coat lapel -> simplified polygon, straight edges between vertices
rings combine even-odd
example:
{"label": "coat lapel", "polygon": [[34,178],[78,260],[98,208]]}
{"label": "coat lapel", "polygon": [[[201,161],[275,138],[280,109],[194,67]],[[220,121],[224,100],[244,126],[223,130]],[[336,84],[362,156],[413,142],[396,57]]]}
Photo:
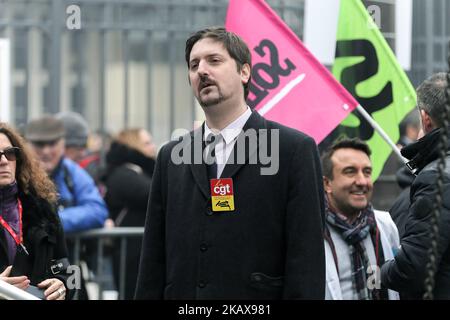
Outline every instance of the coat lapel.
{"label": "coat lapel", "polygon": [[[393,243],[388,239],[387,235],[389,234],[389,230],[385,228],[385,224],[383,220],[383,215],[375,209],[375,216],[378,228],[380,232],[380,238],[382,245],[383,253],[386,262],[395,258],[394,250],[398,249],[399,243]],[[395,291],[388,289],[389,300],[399,300],[400,298],[399,293]],[[384,215],[390,219],[388,212]],[[398,238],[398,234],[394,235]]]}
{"label": "coat lapel", "polygon": [[326,291],[325,300],[342,300],[342,292],[336,266],[330,246],[327,241],[324,241],[325,246],[326,268]]}
{"label": "coat lapel", "polygon": [[[257,112],[253,110],[251,115],[244,126],[242,132],[238,135],[237,140],[235,144],[228,160],[220,177],[227,178],[231,178],[241,169],[244,164],[249,163],[249,159],[257,152],[261,132],[259,130],[265,128],[264,122],[264,118]],[[250,129],[255,130],[257,137],[257,144],[245,144],[245,159],[244,163],[240,163],[243,161],[238,161],[240,157],[237,157],[237,145],[245,143],[245,132]],[[261,134],[268,134],[265,132]]]}

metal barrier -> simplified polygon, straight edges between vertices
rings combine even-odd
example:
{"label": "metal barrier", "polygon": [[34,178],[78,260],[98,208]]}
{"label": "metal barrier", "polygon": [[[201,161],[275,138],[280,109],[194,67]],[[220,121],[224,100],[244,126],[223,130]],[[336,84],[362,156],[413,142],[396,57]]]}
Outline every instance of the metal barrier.
{"label": "metal barrier", "polygon": [[40,299],[33,295],[25,291],[5,282],[6,281],[0,280],[0,301],[1,299],[12,300],[40,300]]}
{"label": "metal barrier", "polygon": [[125,287],[126,261],[126,254],[127,238],[142,237],[144,232],[144,227],[115,227],[111,228],[95,229],[78,233],[66,234],[66,239],[71,239],[74,243],[73,252],[74,260],[70,262],[76,265],[80,265],[80,253],[82,241],[90,239],[97,240],[97,263],[96,268],[97,276],[100,277],[97,282],[99,286],[99,299],[103,298],[102,290],[103,282],[101,276],[104,264],[104,246],[107,239],[111,239],[120,238],[120,273],[118,286],[119,292],[119,299],[123,299]]}

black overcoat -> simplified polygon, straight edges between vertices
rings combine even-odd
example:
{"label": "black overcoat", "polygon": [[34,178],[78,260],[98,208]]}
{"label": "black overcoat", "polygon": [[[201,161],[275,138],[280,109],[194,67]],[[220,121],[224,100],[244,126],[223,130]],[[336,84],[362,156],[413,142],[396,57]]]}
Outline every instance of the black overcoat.
{"label": "black overcoat", "polygon": [[[316,145],[312,138],[297,131],[266,120],[254,111],[243,128],[246,133],[253,128],[258,134],[258,142],[269,140],[269,151],[276,142],[276,138],[271,140],[271,130],[276,129],[279,134],[279,155],[274,151],[273,157],[279,159],[279,171],[272,175],[262,175],[260,169],[264,166],[259,160],[257,164],[227,164],[220,178],[233,178],[235,210],[230,212],[216,213],[211,210],[210,188],[205,164],[176,164],[177,160],[171,155],[178,142],[174,141],[164,146],[158,156],[148,208],[136,294],[136,299],[323,299],[325,291],[325,262],[322,232],[324,207],[321,169]],[[193,147],[203,131],[203,127],[190,133],[185,145]],[[260,148],[251,143],[246,150],[246,159],[250,160]],[[235,147],[244,138],[241,132]],[[199,149],[191,148],[191,156]]]}

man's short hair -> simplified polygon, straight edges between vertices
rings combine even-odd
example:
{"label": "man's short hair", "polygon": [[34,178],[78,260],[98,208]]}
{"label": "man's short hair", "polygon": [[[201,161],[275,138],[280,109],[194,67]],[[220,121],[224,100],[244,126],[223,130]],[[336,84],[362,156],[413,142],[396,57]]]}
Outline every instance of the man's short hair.
{"label": "man's short hair", "polygon": [[370,159],[371,152],[370,148],[365,142],[358,138],[344,138],[336,141],[323,153],[321,158],[323,173],[324,176],[331,180],[333,179],[333,164],[331,159],[333,155],[337,150],[347,148],[358,150],[364,152]]}
{"label": "man's short hair", "polygon": [[435,126],[439,127],[443,127],[444,123],[444,118],[446,114],[445,109],[445,105],[447,101],[445,93],[448,85],[447,78],[447,74],[443,72],[433,74],[433,75],[424,81],[417,89],[417,94],[418,106],[419,110],[423,110],[429,115],[433,122]]}
{"label": "man's short hair", "polygon": [[[214,40],[223,44],[229,55],[236,61],[237,67],[237,71],[240,72],[244,64],[248,64],[251,69],[251,54],[247,45],[239,36],[232,32],[227,31],[224,27],[212,27],[204,29],[198,31],[188,38],[186,42],[185,53],[185,58],[189,69],[190,61],[190,54],[195,43],[202,39],[209,38]],[[244,97],[246,100],[249,93],[249,87],[251,80],[251,76],[247,83],[243,84],[244,90]]]}

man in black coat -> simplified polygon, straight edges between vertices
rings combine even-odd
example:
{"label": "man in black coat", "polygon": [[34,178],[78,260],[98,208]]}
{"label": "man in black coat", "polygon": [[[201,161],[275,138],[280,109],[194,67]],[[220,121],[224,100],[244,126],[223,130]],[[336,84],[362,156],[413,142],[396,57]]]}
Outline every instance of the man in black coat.
{"label": "man in black coat", "polygon": [[206,122],[198,129],[183,137],[180,142],[174,141],[164,146],[159,153],[154,174],[147,215],[136,295],[138,299],[323,299],[325,291],[325,259],[322,233],[324,206],[321,168],[316,145],[313,139],[300,132],[266,120],[246,105],[251,68],[251,55],[245,43],[236,35],[221,28],[200,30],[186,41],[186,59],[189,70],[189,80],[195,95],[206,115]]}
{"label": "man in black coat", "polygon": [[[401,239],[401,248],[396,257],[392,260],[384,264],[381,270],[381,280],[383,285],[400,292],[402,298],[421,299],[425,291],[426,266],[429,259],[428,251],[431,245],[431,218],[433,214],[434,199],[437,188],[436,183],[438,175],[437,162],[438,164],[440,134],[444,126],[446,97],[445,92],[448,85],[445,73],[438,73],[429,78],[420,85],[417,91],[419,108],[425,136],[401,150],[402,154],[410,160],[409,165],[416,170],[417,177],[413,181],[410,191],[410,199],[411,203],[406,220],[404,233]],[[434,299],[450,299],[450,252],[449,248],[450,240],[450,159],[449,146],[446,146],[447,150],[446,163],[443,188],[443,205],[440,213],[439,226],[440,234],[438,242],[438,253],[436,257],[437,270],[435,277]],[[447,125],[450,119],[446,119]]]}

